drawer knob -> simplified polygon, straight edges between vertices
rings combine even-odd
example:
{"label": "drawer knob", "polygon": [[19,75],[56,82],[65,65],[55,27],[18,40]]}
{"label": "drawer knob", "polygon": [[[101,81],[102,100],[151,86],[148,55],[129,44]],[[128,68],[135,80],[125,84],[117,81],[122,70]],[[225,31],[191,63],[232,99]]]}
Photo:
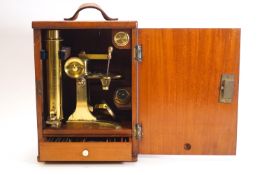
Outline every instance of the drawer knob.
{"label": "drawer knob", "polygon": [[89,151],[85,149],[85,150],[82,151],[82,156],[87,157],[89,155]]}

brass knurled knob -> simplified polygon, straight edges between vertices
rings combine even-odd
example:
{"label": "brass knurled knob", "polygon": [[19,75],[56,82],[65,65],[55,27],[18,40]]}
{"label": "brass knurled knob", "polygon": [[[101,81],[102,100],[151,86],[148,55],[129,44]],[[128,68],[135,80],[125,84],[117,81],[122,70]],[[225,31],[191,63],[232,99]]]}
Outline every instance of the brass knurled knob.
{"label": "brass knurled knob", "polygon": [[85,73],[85,66],[84,61],[79,58],[75,57],[68,59],[65,64],[64,69],[67,75],[72,78],[78,78],[84,75]]}

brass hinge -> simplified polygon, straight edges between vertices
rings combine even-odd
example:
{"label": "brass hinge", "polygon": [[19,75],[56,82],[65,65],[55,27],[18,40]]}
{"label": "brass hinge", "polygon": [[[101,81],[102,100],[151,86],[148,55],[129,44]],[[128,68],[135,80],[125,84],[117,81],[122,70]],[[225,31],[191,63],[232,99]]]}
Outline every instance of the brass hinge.
{"label": "brass hinge", "polygon": [[136,59],[138,62],[142,62],[142,46],[140,45],[136,45],[135,48],[135,55]]}
{"label": "brass hinge", "polygon": [[142,134],[143,136],[142,131],[142,125],[138,123],[135,125],[135,127],[134,131],[135,137],[137,140],[141,140],[142,138]]}

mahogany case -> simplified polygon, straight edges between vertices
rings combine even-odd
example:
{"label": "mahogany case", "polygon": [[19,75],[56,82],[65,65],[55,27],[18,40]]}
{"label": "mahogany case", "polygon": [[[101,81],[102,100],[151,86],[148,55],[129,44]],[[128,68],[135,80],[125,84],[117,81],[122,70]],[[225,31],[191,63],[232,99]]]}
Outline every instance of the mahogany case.
{"label": "mahogany case", "polygon": [[[137,28],[137,21],[105,21],[89,22],[55,21],[34,21],[32,25],[34,32],[34,50],[36,93],[38,141],[38,161],[137,161],[137,154],[176,154],[199,155],[236,155],[238,91],[240,47],[240,28],[222,28],[202,29],[193,28],[145,29]],[[47,30],[59,30],[63,39],[62,46],[71,47],[71,56],[76,56],[82,50],[87,50],[91,53],[101,53],[106,52],[109,45],[114,47],[112,58],[112,71],[121,72],[124,78],[113,82],[105,98],[116,112],[117,120],[121,125],[121,129],[89,128],[84,125],[67,125],[66,121],[75,108],[75,90],[74,81],[62,74],[63,94],[63,102],[64,124],[59,128],[52,128],[46,124],[47,116],[47,105],[48,97],[46,77],[47,67],[45,61],[41,57],[41,50],[45,50],[45,37]],[[112,101],[115,90],[120,87],[130,87],[131,101],[129,110],[119,110]],[[130,38],[130,42],[127,48],[118,48],[114,46],[112,36],[118,31],[128,31]],[[104,98],[96,94],[103,94],[98,87],[99,82],[89,82],[92,86],[90,93],[91,102],[96,104],[96,99]],[[91,70],[102,70],[100,63],[89,64]]]}

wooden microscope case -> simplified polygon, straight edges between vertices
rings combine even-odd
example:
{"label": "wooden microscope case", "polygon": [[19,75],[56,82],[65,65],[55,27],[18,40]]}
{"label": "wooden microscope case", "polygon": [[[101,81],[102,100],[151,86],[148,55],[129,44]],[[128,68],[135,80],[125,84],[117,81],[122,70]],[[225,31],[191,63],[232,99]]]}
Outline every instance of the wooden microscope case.
{"label": "wooden microscope case", "polygon": [[[175,154],[198,155],[236,155],[238,91],[240,47],[240,29],[235,28],[189,29],[183,28],[153,29],[155,28],[145,29],[138,28],[136,21],[96,21],[91,22],[59,21],[34,21],[32,25],[34,32],[34,49],[36,92],[38,140],[38,161],[137,161],[137,154]],[[107,37],[105,43],[109,42],[111,35],[118,31],[128,31],[130,36],[130,59],[132,106],[132,118],[119,129],[87,129],[83,127],[75,127],[67,128],[66,125],[56,129],[49,128],[45,123],[46,115],[45,108],[46,92],[45,77],[46,69],[41,58],[41,51],[44,47],[46,30],[60,30],[64,35],[64,41],[68,46],[78,33],[88,34],[84,30],[97,31],[109,31],[108,35],[100,35]],[[113,138],[113,141],[101,141],[51,142],[48,139],[54,137],[87,138]],[[115,141],[120,137],[120,141]]]}

